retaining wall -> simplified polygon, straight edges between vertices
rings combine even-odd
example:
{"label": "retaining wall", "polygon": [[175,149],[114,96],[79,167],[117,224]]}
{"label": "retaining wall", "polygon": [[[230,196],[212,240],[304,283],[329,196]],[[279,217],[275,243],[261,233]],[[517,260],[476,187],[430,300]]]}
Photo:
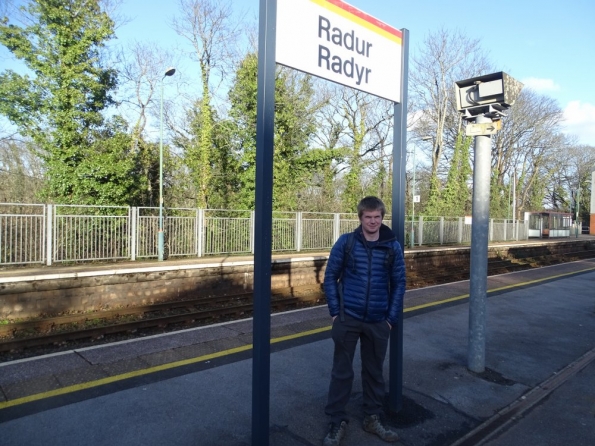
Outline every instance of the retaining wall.
{"label": "retaining wall", "polygon": [[[89,270],[52,274],[49,267],[43,274],[21,275],[10,278],[9,272],[4,272],[0,278],[0,319],[28,318],[74,312],[94,311],[121,307],[147,305],[158,302],[239,293],[252,290],[254,273],[252,261],[235,261],[230,257],[225,263],[214,264],[176,264],[168,262],[156,266],[134,267],[129,265],[93,271]],[[273,263],[271,279],[273,289],[280,288],[322,284],[327,256],[297,257],[288,258],[276,258]],[[405,253],[408,274],[420,276],[429,271],[456,267],[461,271],[469,268],[470,248],[460,248],[412,250]],[[536,243],[513,246],[490,246],[488,253],[490,259],[521,258],[577,252],[595,249],[595,241],[586,241],[578,239],[552,243]]]}

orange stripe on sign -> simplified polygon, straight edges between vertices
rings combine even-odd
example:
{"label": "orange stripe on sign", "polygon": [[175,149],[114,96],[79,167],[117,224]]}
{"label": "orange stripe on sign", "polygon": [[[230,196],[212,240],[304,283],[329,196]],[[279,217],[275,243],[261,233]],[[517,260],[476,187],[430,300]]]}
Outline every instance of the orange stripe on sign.
{"label": "orange stripe on sign", "polygon": [[399,44],[402,44],[402,32],[350,5],[340,0],[309,0],[314,3],[364,27],[385,37]]}

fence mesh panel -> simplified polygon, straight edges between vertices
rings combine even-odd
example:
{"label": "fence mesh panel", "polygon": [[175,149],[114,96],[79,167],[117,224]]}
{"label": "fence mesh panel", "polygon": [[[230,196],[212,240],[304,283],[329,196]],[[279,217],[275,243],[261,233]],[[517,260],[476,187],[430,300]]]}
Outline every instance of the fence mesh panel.
{"label": "fence mesh panel", "polygon": [[[55,262],[78,262],[104,260],[130,259],[132,248],[137,258],[157,258],[158,252],[159,208],[134,207],[55,205],[51,214],[47,205],[0,204],[0,265],[42,263],[49,257]],[[254,212],[247,210],[205,210],[182,208],[176,209],[166,208],[163,214],[164,223],[165,257],[232,254],[249,254],[253,252],[254,224]],[[311,213],[307,212],[274,212],[272,224],[272,252],[304,250],[330,250],[337,236],[354,230],[360,224],[356,214]],[[462,218],[422,216],[412,223],[416,246],[427,245],[471,243],[471,224],[464,223]],[[527,238],[526,223],[492,219],[491,231],[492,241],[523,240]],[[411,244],[411,219],[405,223],[406,247]],[[48,244],[52,246],[51,257],[46,251]],[[383,221],[391,228],[390,218]],[[130,233],[135,226],[136,233]],[[133,239],[137,245],[131,246]]]}
{"label": "fence mesh panel", "polygon": [[0,264],[17,264],[40,263],[44,261],[45,255],[45,206],[41,205],[33,205],[9,204],[0,204]]}
{"label": "fence mesh panel", "polygon": [[252,224],[251,211],[244,211],[210,210],[205,211],[204,234],[204,255],[222,254],[231,253],[229,254],[247,253],[251,252]]}
{"label": "fence mesh panel", "polygon": [[129,247],[129,207],[106,207],[84,206],[56,205],[55,208],[53,229],[54,235],[54,262],[85,261],[116,259],[130,258]]}

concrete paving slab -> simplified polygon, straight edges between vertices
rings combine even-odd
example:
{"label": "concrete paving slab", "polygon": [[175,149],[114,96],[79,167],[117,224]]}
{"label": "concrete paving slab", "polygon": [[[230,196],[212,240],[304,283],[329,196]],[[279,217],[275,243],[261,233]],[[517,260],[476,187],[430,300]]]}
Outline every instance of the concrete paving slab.
{"label": "concrete paving slab", "polygon": [[61,387],[63,387],[90,382],[104,378],[108,376],[106,372],[100,366],[86,366],[88,367],[79,368],[66,371],[55,376]]}
{"label": "concrete paving slab", "polygon": [[40,377],[51,375],[75,368],[85,367],[88,364],[82,357],[73,352],[65,352],[38,359],[33,362],[29,360],[23,360],[6,363],[0,363],[0,386],[8,385],[26,380],[31,380]]}
{"label": "concrete paving slab", "polygon": [[91,364],[95,364],[113,362],[120,360],[133,358],[143,355],[157,352],[172,348],[172,349],[192,343],[196,344],[225,337],[232,337],[237,335],[237,331],[231,330],[225,326],[217,326],[207,330],[203,327],[182,332],[175,332],[162,337],[151,337],[151,339],[140,339],[102,348],[85,349],[78,352]]}
{"label": "concrete paving slab", "polygon": [[145,355],[140,356],[139,359],[140,359],[148,364],[152,367],[158,366],[183,360],[188,358],[183,357],[177,349],[173,350],[168,350],[152,353]]}
{"label": "concrete paving slab", "polygon": [[109,376],[113,376],[147,368],[149,364],[139,358],[130,358],[111,362],[103,363],[98,366]]}
{"label": "concrete paving slab", "polygon": [[195,344],[187,346],[180,347],[175,349],[175,353],[183,359],[190,359],[210,354],[215,352],[214,348],[206,343],[201,344]]}
{"label": "concrete paving slab", "polygon": [[4,385],[2,386],[2,390],[8,400],[12,400],[29,396],[35,394],[57,389],[61,387],[61,386],[56,377],[51,375],[47,376],[38,377],[28,380],[20,381],[16,383]]}
{"label": "concrete paving slab", "polygon": [[224,351],[240,347],[245,347],[249,344],[247,344],[237,337],[232,338],[228,338],[218,339],[207,342],[203,344],[209,347],[214,351],[219,352]]}

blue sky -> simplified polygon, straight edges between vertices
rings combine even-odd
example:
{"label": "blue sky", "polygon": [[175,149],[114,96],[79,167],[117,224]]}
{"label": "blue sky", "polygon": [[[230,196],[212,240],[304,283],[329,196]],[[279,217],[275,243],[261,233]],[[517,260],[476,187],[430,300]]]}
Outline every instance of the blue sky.
{"label": "blue sky", "polygon": [[[466,2],[447,0],[351,0],[346,2],[397,28],[408,28],[410,35],[410,56],[414,56],[416,50],[430,33],[441,28],[460,31],[470,38],[479,39],[482,47],[489,55],[494,65],[538,92],[556,99],[565,113],[567,131],[579,137],[579,143],[595,146],[595,59],[594,55],[595,39],[595,0],[500,0],[492,3]],[[116,30],[119,44],[125,45],[132,40],[157,42],[165,49],[187,44],[171,28],[171,20],[177,11],[177,0],[123,0],[119,11],[130,20]],[[247,13],[247,17],[256,19],[260,0],[232,0],[233,9]],[[0,52],[0,70],[9,65],[5,52]]]}
{"label": "blue sky", "polygon": [[[482,47],[488,53],[494,65],[538,92],[556,99],[565,113],[567,131],[579,137],[579,143],[595,146],[595,59],[594,55],[595,39],[595,2],[591,0],[504,0],[488,3],[441,0],[351,0],[346,2],[397,28],[408,28],[410,35],[410,56],[415,55],[415,50],[431,32],[441,28],[458,30],[470,38],[479,39]],[[171,29],[170,24],[177,7],[175,0],[124,0],[121,10],[131,21],[117,31],[121,41],[131,38],[160,41],[162,45],[183,43]],[[249,17],[257,17],[260,0],[232,0],[233,8],[247,12]]]}

